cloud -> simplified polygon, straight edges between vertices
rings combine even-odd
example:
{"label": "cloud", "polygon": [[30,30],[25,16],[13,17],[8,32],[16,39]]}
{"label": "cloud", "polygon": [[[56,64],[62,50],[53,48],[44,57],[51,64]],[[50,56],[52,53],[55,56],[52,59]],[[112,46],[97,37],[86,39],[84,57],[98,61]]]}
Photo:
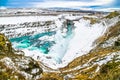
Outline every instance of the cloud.
{"label": "cloud", "polygon": [[1,5],[0,9],[8,9],[6,7],[2,6]]}
{"label": "cloud", "polygon": [[81,0],[76,0],[72,1],[68,0],[57,0],[59,1],[53,0],[45,0],[42,2],[36,2],[28,3],[34,7],[41,7],[45,8],[58,7],[64,7],[68,8],[75,7],[82,7],[95,6],[106,6],[111,4],[114,0],[94,0],[90,1],[90,0],[85,1]]}

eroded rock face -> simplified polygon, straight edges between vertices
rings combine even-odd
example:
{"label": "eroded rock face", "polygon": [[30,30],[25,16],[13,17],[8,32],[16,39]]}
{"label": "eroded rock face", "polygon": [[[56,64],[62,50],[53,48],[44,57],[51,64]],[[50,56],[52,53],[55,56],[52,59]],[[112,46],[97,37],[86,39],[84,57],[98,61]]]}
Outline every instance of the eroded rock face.
{"label": "eroded rock face", "polygon": [[33,35],[34,34],[41,33],[49,31],[54,31],[56,27],[55,23],[52,21],[38,21],[36,22],[28,22],[22,23],[16,24],[18,23],[14,24],[1,24],[0,27],[0,32],[5,34],[5,36],[7,36],[9,38],[19,37],[24,36]]}

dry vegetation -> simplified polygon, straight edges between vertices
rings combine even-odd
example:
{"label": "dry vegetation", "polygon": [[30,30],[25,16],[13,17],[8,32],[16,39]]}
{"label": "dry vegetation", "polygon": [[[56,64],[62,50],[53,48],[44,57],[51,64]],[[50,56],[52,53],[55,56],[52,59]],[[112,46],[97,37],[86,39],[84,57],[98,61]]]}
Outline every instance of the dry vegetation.
{"label": "dry vegetation", "polygon": [[112,12],[108,15],[104,18],[109,18],[110,19],[120,15],[120,13],[117,11],[113,11],[115,12]]}
{"label": "dry vegetation", "polygon": [[84,17],[83,18],[83,19],[88,20],[90,20],[90,24],[94,24],[99,21],[98,20],[97,18],[96,18]]}

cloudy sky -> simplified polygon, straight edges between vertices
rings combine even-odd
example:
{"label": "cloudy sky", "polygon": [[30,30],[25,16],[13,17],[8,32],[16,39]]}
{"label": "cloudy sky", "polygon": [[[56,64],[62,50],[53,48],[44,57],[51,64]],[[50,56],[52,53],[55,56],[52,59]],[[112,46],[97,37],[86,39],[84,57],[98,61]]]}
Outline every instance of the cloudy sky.
{"label": "cloudy sky", "polygon": [[36,8],[34,7],[49,8],[57,7],[68,8],[76,8],[80,9],[78,8],[93,9],[108,8],[118,8],[119,10],[120,6],[120,0],[0,0],[0,7],[15,8],[26,8],[24,7],[29,8],[33,7]]}

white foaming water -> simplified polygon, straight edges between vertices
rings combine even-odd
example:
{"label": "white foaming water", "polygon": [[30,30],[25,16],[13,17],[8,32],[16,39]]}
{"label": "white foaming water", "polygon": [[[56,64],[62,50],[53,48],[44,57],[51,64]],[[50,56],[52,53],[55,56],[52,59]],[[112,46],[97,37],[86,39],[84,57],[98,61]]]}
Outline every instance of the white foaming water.
{"label": "white foaming water", "polygon": [[59,30],[56,35],[55,40],[56,44],[52,47],[49,53],[49,55],[53,57],[55,60],[56,61],[58,62],[56,63],[61,63],[61,61],[64,56],[66,52],[70,41],[72,37],[72,33],[69,37],[65,38],[62,38],[64,37],[60,34],[63,34],[59,31],[61,30]]}

